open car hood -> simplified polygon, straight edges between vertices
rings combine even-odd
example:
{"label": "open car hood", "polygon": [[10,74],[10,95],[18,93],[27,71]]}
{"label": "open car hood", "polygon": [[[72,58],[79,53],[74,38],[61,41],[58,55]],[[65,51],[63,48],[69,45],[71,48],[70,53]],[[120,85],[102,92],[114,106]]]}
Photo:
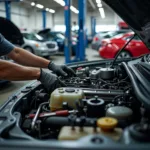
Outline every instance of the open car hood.
{"label": "open car hood", "polygon": [[9,41],[14,44],[18,45],[22,45],[24,43],[23,36],[17,26],[13,23],[7,19],[2,17],[0,17],[0,33]]}
{"label": "open car hood", "polygon": [[141,39],[146,45],[150,50],[150,12],[149,14],[150,6],[150,1],[148,0],[102,0],[107,4],[123,19],[134,31]]}
{"label": "open car hood", "polygon": [[49,33],[51,30],[52,29],[46,28],[48,29],[41,30],[37,33],[40,35],[43,34],[41,35]]}

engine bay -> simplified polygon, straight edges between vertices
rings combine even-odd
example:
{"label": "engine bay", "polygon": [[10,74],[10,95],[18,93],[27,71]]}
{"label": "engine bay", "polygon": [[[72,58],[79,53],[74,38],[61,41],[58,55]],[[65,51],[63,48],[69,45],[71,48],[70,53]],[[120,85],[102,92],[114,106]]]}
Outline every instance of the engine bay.
{"label": "engine bay", "polygon": [[[76,77],[60,77],[60,80],[66,84],[66,87],[60,87],[51,93],[47,93],[41,83],[37,81],[27,86],[14,95],[1,109],[1,115],[0,119],[2,128],[1,127],[0,134],[1,138],[6,139],[15,139],[48,141],[55,140],[56,142],[71,141],[75,142],[82,141],[89,142],[92,144],[99,144],[105,142],[125,145],[126,144],[130,144],[144,142],[150,142],[150,127],[149,120],[150,118],[148,104],[144,103],[137,95],[133,85],[132,79],[127,69],[130,69],[130,73],[134,76],[136,81],[136,76],[131,69],[131,66],[143,63],[149,65],[148,59],[149,57],[147,54],[146,56],[133,60],[127,60],[123,63],[118,61],[113,68],[109,67],[110,62],[106,61],[97,62],[73,65],[72,67],[76,73]],[[148,75],[148,70],[144,70]],[[139,83],[140,89],[142,84]],[[145,79],[148,77],[144,75]]]}

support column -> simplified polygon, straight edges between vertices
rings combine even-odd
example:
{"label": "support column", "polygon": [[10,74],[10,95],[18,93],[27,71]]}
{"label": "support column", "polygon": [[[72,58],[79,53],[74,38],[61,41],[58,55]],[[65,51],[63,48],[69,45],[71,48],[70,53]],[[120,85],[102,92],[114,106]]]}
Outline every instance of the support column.
{"label": "support column", "polygon": [[91,33],[92,37],[94,37],[96,33],[96,18],[92,16],[91,19]]}
{"label": "support column", "polygon": [[9,1],[5,1],[5,5],[6,17],[8,20],[11,20],[11,2]]}
{"label": "support column", "polygon": [[86,0],[78,0],[79,10],[79,53],[80,61],[84,61],[85,59],[85,47],[86,43],[85,45],[86,39],[85,22],[86,14],[86,10],[87,4]]}
{"label": "support column", "polygon": [[44,10],[42,11],[43,23],[43,29],[47,28],[46,27],[46,17],[47,19],[46,14],[47,14],[46,10]]}
{"label": "support column", "polygon": [[71,11],[70,13],[71,0],[65,0],[65,8],[64,6],[65,12],[64,11],[65,19],[65,24],[66,28],[65,37],[65,62],[68,63],[70,62],[70,55],[71,41],[71,32],[70,34],[71,28]]}
{"label": "support column", "polygon": [[52,31],[54,29],[55,23],[55,16],[53,12],[52,17]]}

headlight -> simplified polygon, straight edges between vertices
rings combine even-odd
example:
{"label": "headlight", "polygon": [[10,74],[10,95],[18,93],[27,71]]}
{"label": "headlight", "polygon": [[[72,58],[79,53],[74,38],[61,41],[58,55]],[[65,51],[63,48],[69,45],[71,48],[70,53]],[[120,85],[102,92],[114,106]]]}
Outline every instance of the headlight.
{"label": "headlight", "polygon": [[40,46],[37,42],[35,45],[37,48],[40,47]]}
{"label": "headlight", "polygon": [[37,43],[34,45],[38,48],[41,47],[45,47],[47,45],[44,43]]}

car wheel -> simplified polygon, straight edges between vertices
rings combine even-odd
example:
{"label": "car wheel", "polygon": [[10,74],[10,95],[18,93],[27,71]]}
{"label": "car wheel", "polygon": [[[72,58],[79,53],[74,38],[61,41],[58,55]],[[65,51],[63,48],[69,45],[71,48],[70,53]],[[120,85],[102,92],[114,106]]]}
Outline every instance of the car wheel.
{"label": "car wheel", "polygon": [[30,47],[25,47],[24,49],[31,53],[34,53],[32,48]]}
{"label": "car wheel", "polygon": [[119,54],[118,59],[125,58],[131,58],[132,57],[130,53],[127,51],[123,51]]}
{"label": "car wheel", "polygon": [[101,47],[101,45],[99,45],[97,49],[98,52]]}

